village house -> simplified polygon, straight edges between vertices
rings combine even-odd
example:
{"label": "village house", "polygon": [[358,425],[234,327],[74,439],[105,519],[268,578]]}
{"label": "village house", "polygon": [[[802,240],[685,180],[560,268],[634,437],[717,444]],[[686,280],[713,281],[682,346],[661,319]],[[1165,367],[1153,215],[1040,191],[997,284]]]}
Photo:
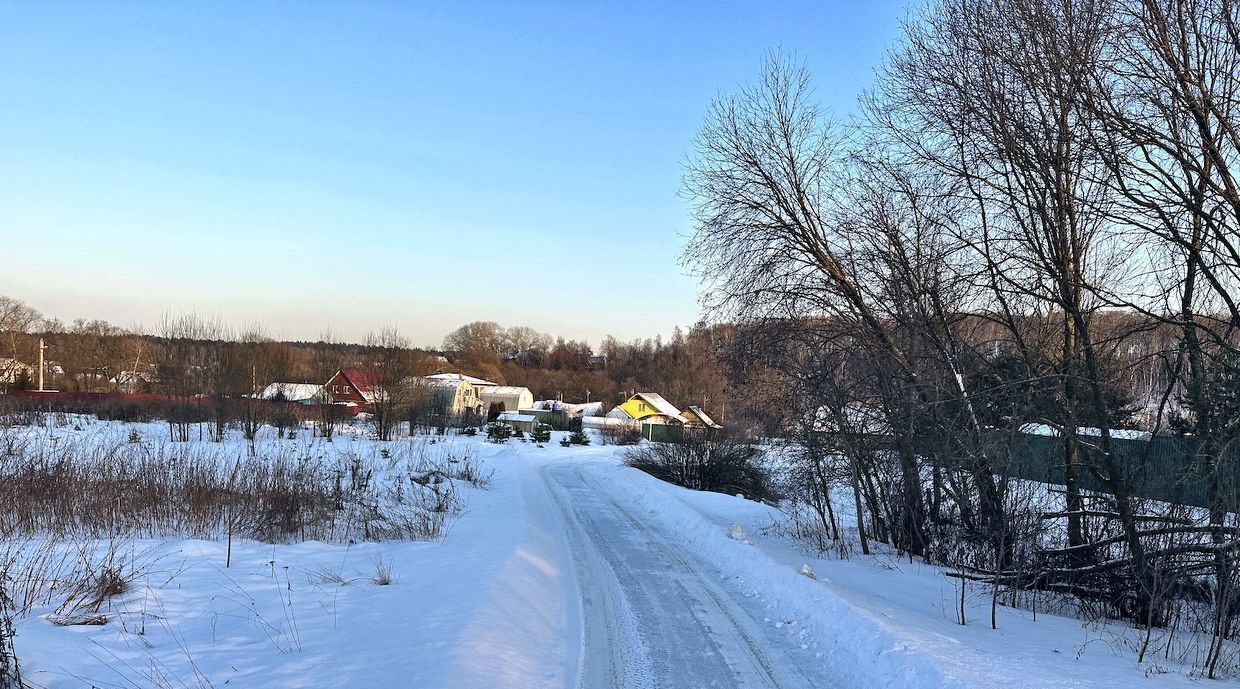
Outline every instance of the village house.
{"label": "village house", "polygon": [[125,394],[147,393],[152,389],[154,377],[152,373],[144,371],[121,371],[108,381],[116,391]]}
{"label": "village house", "polygon": [[[477,387],[465,380],[430,376],[411,380],[412,389],[411,394],[415,400],[425,398],[424,402],[434,413],[450,416],[480,415],[485,413],[485,404],[479,399]],[[419,389],[419,385],[428,392],[424,395]]]}
{"label": "village house", "polygon": [[461,383],[471,386],[484,412],[493,404],[500,403],[506,411],[517,411],[530,408],[534,403],[532,392],[526,387],[500,385],[494,382],[460,373],[438,373],[426,377],[426,380],[445,382]]}
{"label": "village house", "polygon": [[33,367],[11,358],[0,358],[0,385],[11,385],[19,382],[22,380],[30,381],[36,379],[36,372]]}
{"label": "village house", "polygon": [[505,411],[518,411],[530,409],[534,403],[532,392],[527,387],[507,386],[492,386],[483,388],[478,391],[478,396],[485,408],[489,409],[492,404],[502,404]]}
{"label": "village house", "polygon": [[273,382],[255,396],[260,399],[271,401],[283,401],[300,404],[322,404],[328,399],[323,385],[309,383]]}
{"label": "village house", "polygon": [[675,406],[656,393],[642,392],[635,394],[623,403],[613,409],[607,414],[607,418],[623,420],[646,424],[684,425],[687,420]]}
{"label": "village house", "polygon": [[374,393],[369,373],[363,369],[348,368],[337,371],[322,388],[329,402],[339,404],[353,404],[366,411],[370,410],[370,406],[374,398]]}

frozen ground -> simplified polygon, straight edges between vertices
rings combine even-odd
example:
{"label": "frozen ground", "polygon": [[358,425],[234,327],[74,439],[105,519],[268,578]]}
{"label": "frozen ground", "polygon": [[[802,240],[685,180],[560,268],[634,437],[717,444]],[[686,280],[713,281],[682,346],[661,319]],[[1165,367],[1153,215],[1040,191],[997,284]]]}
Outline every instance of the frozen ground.
{"label": "frozen ground", "polygon": [[[989,629],[989,601],[983,590],[970,597],[970,624],[955,624],[953,584],[938,570],[884,557],[817,559],[772,526],[778,516],[766,506],[734,497],[681,490],[619,465],[616,447],[542,448],[514,441],[500,447],[460,436],[450,442],[467,446],[495,471],[489,490],[467,490],[465,511],[441,542],[234,544],[232,567],[224,568],[224,543],[198,541],[137,541],[124,544],[139,563],[133,586],[110,604],[107,626],[56,628],[37,610],[17,622],[17,648],[27,680],[40,687],[364,687],[368,688],[619,687],[1173,687],[1199,685],[1180,665],[1161,659],[1138,666],[1130,649],[1131,629],[1000,608],[998,630]],[[345,436],[320,452],[373,450],[381,444]],[[94,424],[77,433],[125,437],[129,426]],[[376,559],[390,562],[395,582],[385,587],[373,583]],[[728,538],[733,522],[743,525],[749,542]],[[156,438],[165,427],[148,424],[140,432]],[[295,441],[274,442],[316,443],[304,433]],[[818,579],[799,573],[807,563]]]}

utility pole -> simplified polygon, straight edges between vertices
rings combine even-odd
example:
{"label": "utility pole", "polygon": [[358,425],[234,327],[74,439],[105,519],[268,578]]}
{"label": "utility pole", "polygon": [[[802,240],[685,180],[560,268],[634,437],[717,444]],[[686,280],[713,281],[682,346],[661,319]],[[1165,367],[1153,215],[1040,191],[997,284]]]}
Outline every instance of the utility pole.
{"label": "utility pole", "polygon": [[46,347],[43,338],[39,338],[39,364],[38,387],[40,392],[44,391],[44,376],[45,364],[44,355]]}

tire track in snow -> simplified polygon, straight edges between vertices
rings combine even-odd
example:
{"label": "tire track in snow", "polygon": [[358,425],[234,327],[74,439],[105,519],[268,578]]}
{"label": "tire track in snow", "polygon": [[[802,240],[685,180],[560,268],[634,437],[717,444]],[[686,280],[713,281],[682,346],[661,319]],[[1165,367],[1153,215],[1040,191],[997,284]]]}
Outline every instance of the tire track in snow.
{"label": "tire track in snow", "polygon": [[638,632],[637,623],[627,601],[620,593],[622,588],[616,573],[595,545],[598,535],[588,532],[575,515],[561,485],[548,479],[545,470],[540,470],[547,490],[562,516],[572,557],[580,603],[580,653],[577,684],[580,689],[653,689],[648,650]]}

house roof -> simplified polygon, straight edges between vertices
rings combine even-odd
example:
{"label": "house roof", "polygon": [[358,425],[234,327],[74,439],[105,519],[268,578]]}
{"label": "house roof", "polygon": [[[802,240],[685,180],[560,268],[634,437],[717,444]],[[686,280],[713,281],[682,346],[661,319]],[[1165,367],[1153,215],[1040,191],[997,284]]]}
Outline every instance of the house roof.
{"label": "house roof", "polygon": [[533,415],[517,413],[518,412],[502,412],[497,416],[497,420],[501,421],[522,422],[527,423],[536,421],[537,417]]}
{"label": "house roof", "polygon": [[456,389],[463,385],[466,381],[455,379],[449,379],[429,377],[408,379],[414,385],[424,385],[428,387],[444,389]]}
{"label": "house roof", "polygon": [[636,397],[640,398],[653,407],[661,413],[670,416],[679,416],[681,411],[657,393],[642,392],[635,395]]}
{"label": "house roof", "polygon": [[571,415],[580,417],[595,416],[600,416],[603,411],[604,402],[574,403],[567,403],[556,400],[541,400],[534,403],[531,409],[549,411],[562,412]]}
{"label": "house roof", "polygon": [[343,375],[358,391],[367,403],[372,403],[376,401],[376,394],[375,387],[369,372],[363,369],[349,368],[339,370],[338,375]]}
{"label": "house roof", "polygon": [[339,374],[344,376],[349,382],[361,392],[368,392],[373,385],[369,373],[365,369],[348,368],[344,369],[340,369]]}
{"label": "house roof", "polygon": [[699,406],[690,405],[687,410],[699,419],[705,426],[713,428],[722,428],[722,426],[716,422],[703,410]]}
{"label": "house roof", "polygon": [[467,382],[477,386],[498,386],[497,383],[460,373],[440,373],[427,376],[428,379],[449,380],[455,380]]}
{"label": "house roof", "polygon": [[307,383],[273,382],[257,395],[260,399],[271,400],[282,394],[284,399],[290,401],[302,401],[312,399],[322,391],[322,385]]}
{"label": "house roof", "polygon": [[524,393],[528,393],[532,394],[528,388],[519,386],[501,386],[498,385],[489,387],[485,390],[479,393],[492,396],[499,395],[503,396],[510,395],[520,395]]}

